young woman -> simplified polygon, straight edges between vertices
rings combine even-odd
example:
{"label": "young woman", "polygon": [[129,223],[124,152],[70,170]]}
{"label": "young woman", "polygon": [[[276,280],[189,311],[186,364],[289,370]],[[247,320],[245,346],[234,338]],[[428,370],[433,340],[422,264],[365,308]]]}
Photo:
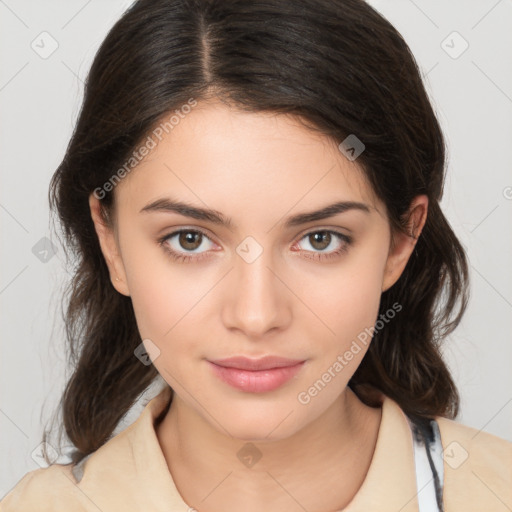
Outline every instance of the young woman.
{"label": "young woman", "polygon": [[[65,432],[76,449],[71,464],[56,464],[28,473],[2,501],[1,511],[305,511],[502,511],[512,508],[512,443],[454,422],[459,404],[456,387],[440,355],[440,341],[458,325],[467,301],[467,265],[465,253],[439,207],[446,165],[444,140],[412,54],[397,30],[361,0],[138,0],[116,24],[100,47],[87,80],[83,106],[67,152],[53,179],[49,194],[75,262],[66,326],[77,365],[61,400]],[[128,428],[115,429],[145,391],[159,381],[163,387]]]}

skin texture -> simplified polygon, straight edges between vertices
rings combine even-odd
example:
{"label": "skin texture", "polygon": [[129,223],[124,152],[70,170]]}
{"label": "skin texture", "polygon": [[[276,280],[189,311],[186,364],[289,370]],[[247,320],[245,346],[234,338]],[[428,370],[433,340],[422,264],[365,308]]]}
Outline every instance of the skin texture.
{"label": "skin texture", "polygon": [[[393,245],[384,204],[375,196],[356,163],[346,160],[333,141],[304,127],[293,116],[240,112],[217,102],[199,103],[115,189],[115,229],[109,229],[100,218],[98,199],[90,195],[91,213],[115,289],[131,297],[141,337],[149,340],[161,353],[152,362],[176,393],[169,410],[156,432],[175,483],[185,501],[198,510],[216,511],[237,510],[293,510],[323,511],[340,509],[348,504],[362,484],[372,459],[382,410],[364,405],[347,385],[368,348],[364,346],[343,369],[307,404],[300,403],[297,395],[311,387],[363,331],[376,323],[381,292],[392,286],[400,277],[426,219],[428,199],[419,195],[411,205],[410,236],[395,233]],[[232,388],[214,375],[207,360],[239,355],[258,358],[269,354],[307,361],[297,375],[278,389],[263,393],[251,393]],[[139,212],[148,203],[168,197],[215,210],[232,219],[232,228],[167,212]],[[337,201],[357,201],[368,205],[369,212],[350,210],[327,219],[287,228],[283,227],[287,216],[319,209]],[[201,229],[209,238],[199,236],[193,249],[179,245],[179,234],[161,245],[157,240],[182,228]],[[263,252],[249,264],[236,250],[249,235]],[[236,454],[250,441],[262,457],[251,468],[244,465]],[[333,234],[330,243],[322,244],[309,235],[331,229],[351,237],[350,245]],[[187,262],[172,260],[164,246],[195,258]],[[345,249],[336,257],[319,259],[341,247]]]}

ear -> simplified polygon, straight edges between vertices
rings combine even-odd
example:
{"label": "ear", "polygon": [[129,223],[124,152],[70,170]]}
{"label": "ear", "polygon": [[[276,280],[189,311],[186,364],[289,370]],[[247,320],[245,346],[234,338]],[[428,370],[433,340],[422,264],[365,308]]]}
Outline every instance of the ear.
{"label": "ear", "polygon": [[120,254],[118,241],[113,226],[109,226],[102,213],[102,209],[99,199],[95,197],[93,192],[89,197],[89,204],[92,218],[99,241],[99,243],[109,271],[112,284],[117,291],[123,295],[130,296],[123,262]]}
{"label": "ear", "polygon": [[426,221],[428,208],[428,198],[425,194],[414,197],[407,214],[407,233],[399,232],[393,233],[392,241],[386,264],[383,278],[382,289],[383,292],[390,288],[396,283],[403,272],[412,253]]}

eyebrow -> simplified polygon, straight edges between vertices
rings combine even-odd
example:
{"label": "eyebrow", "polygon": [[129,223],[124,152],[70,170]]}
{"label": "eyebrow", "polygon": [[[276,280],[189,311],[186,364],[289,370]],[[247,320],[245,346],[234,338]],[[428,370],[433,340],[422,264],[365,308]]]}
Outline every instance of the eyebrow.
{"label": "eyebrow", "polygon": [[[141,209],[139,213],[158,212],[163,212],[176,213],[180,215],[198,220],[203,220],[232,229],[233,223],[231,218],[225,216],[217,210],[197,207],[185,202],[174,200],[170,198],[162,198],[152,202]],[[297,226],[303,224],[328,218],[345,212],[351,210],[356,210],[368,213],[370,212],[370,207],[364,203],[352,201],[339,201],[314,211],[301,213],[288,217],[284,225],[287,228]]]}

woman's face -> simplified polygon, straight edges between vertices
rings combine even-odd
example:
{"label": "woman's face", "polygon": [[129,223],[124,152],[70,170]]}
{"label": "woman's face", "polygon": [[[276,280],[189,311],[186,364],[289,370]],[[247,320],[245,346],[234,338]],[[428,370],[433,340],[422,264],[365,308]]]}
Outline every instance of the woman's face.
{"label": "woman's face", "polygon": [[[115,187],[116,213],[116,234],[100,235],[114,286],[122,293],[131,297],[140,333],[158,371],[176,393],[175,399],[218,429],[243,440],[287,438],[326,412],[343,392],[367,350],[370,330],[376,323],[381,292],[394,284],[405,264],[404,256],[390,251],[390,230],[383,203],[377,200],[355,162],[350,162],[330,140],[305,128],[290,116],[240,112],[218,103],[200,103],[170,130],[140,164]],[[254,359],[275,356],[301,362],[292,370],[247,371],[221,370],[210,361],[236,356]],[[329,215],[311,215],[334,204],[343,205]],[[178,203],[189,208],[178,213],[173,206]],[[91,196],[92,210],[96,200]]]}

